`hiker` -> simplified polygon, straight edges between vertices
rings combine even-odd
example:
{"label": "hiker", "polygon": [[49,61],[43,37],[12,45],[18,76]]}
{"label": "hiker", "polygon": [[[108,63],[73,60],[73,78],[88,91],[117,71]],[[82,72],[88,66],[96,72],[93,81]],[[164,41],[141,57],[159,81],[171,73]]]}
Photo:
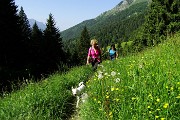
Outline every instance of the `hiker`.
{"label": "hiker", "polygon": [[118,55],[118,53],[116,49],[115,44],[112,44],[110,50],[109,48],[109,52],[110,60],[112,60],[117,59]]}
{"label": "hiker", "polygon": [[87,66],[90,62],[92,64],[93,70],[96,70],[99,63],[100,64],[102,62],[101,57],[101,51],[98,45],[98,41],[96,39],[92,39],[90,43],[91,45],[91,46],[88,51],[87,62]]}

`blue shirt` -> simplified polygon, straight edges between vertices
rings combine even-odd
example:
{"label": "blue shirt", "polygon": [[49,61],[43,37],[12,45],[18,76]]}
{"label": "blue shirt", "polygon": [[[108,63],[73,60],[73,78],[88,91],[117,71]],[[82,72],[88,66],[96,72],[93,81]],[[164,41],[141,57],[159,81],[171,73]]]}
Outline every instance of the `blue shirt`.
{"label": "blue shirt", "polygon": [[116,51],[111,49],[109,49],[109,52],[110,56],[111,56],[115,55]]}

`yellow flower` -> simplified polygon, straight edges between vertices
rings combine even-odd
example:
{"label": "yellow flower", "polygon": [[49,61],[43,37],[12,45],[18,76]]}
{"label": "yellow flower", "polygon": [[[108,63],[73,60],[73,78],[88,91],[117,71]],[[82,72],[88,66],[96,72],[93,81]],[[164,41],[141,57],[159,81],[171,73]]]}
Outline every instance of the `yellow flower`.
{"label": "yellow flower", "polygon": [[160,99],[159,98],[155,101],[160,102]]}
{"label": "yellow flower", "polygon": [[96,98],[94,98],[94,101],[96,101]]}
{"label": "yellow flower", "polygon": [[172,92],[174,88],[172,87],[170,89]]}
{"label": "yellow flower", "polygon": [[111,88],[111,91],[114,91],[115,88]]}
{"label": "yellow flower", "polygon": [[155,118],[159,118],[159,116],[155,116]]}
{"label": "yellow flower", "polygon": [[158,108],[159,109],[155,109],[158,111],[162,110]]}
{"label": "yellow flower", "polygon": [[112,114],[112,112],[110,112],[109,115],[110,117]]}
{"label": "yellow flower", "polygon": [[178,85],[180,85],[180,82],[177,82]]}
{"label": "yellow flower", "polygon": [[116,91],[119,91],[119,88],[116,88]]}
{"label": "yellow flower", "polygon": [[102,101],[98,101],[99,105],[101,102]]}
{"label": "yellow flower", "polygon": [[109,97],[110,96],[106,96],[107,100]]}
{"label": "yellow flower", "polygon": [[149,108],[150,108],[150,106],[146,107]]}
{"label": "yellow flower", "polygon": [[166,103],[163,105],[163,108],[167,108],[169,105],[170,104]]}
{"label": "yellow flower", "polygon": [[161,118],[161,120],[165,120],[165,118]]}

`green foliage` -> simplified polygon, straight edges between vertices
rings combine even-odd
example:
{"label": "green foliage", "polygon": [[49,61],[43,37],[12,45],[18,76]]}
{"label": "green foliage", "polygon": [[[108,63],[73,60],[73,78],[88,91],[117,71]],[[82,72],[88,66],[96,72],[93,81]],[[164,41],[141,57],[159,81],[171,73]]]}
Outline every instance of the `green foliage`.
{"label": "green foliage", "polygon": [[158,44],[164,40],[165,40],[167,36],[171,36],[175,33],[180,30],[179,23],[180,23],[179,19],[180,21],[180,2],[177,0],[170,0],[172,1],[167,0],[161,1],[163,0],[152,0],[152,2],[147,16],[146,17],[145,22],[142,28],[141,33],[135,37],[134,42],[134,46],[140,46],[136,49],[139,49],[139,47],[146,46],[153,46]]}
{"label": "green foliage", "polygon": [[90,36],[88,31],[86,27],[86,25],[81,33],[81,36],[77,44],[79,45],[77,45],[78,47],[78,56],[81,64],[85,64],[87,59],[87,53],[90,46]]}

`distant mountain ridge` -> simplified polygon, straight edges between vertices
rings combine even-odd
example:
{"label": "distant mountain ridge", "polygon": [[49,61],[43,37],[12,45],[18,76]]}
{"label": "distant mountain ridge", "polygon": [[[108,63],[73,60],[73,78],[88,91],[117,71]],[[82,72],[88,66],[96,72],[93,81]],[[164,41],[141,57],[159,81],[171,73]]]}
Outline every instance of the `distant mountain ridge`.
{"label": "distant mountain ridge", "polygon": [[46,25],[42,22],[40,22],[34,19],[29,19],[28,18],[31,29],[36,21],[37,26],[38,24],[39,29],[43,30],[42,31],[46,29]]}
{"label": "distant mountain ridge", "polygon": [[[128,19],[132,19],[130,17],[139,15],[144,12],[147,6],[149,0],[124,0],[120,2],[120,3],[110,10],[104,12],[95,18],[93,19],[86,20],[72,27],[61,32],[63,39],[63,40],[67,40],[72,39],[79,37],[82,30],[83,30],[84,26],[86,26],[90,32],[94,35],[98,33],[104,28],[104,29],[108,29],[108,25],[110,27],[108,23],[112,23],[117,24],[115,23],[118,19],[118,21],[123,21],[123,22]],[[128,9],[131,7],[133,9]],[[120,24],[120,23],[121,22],[117,23]]]}

